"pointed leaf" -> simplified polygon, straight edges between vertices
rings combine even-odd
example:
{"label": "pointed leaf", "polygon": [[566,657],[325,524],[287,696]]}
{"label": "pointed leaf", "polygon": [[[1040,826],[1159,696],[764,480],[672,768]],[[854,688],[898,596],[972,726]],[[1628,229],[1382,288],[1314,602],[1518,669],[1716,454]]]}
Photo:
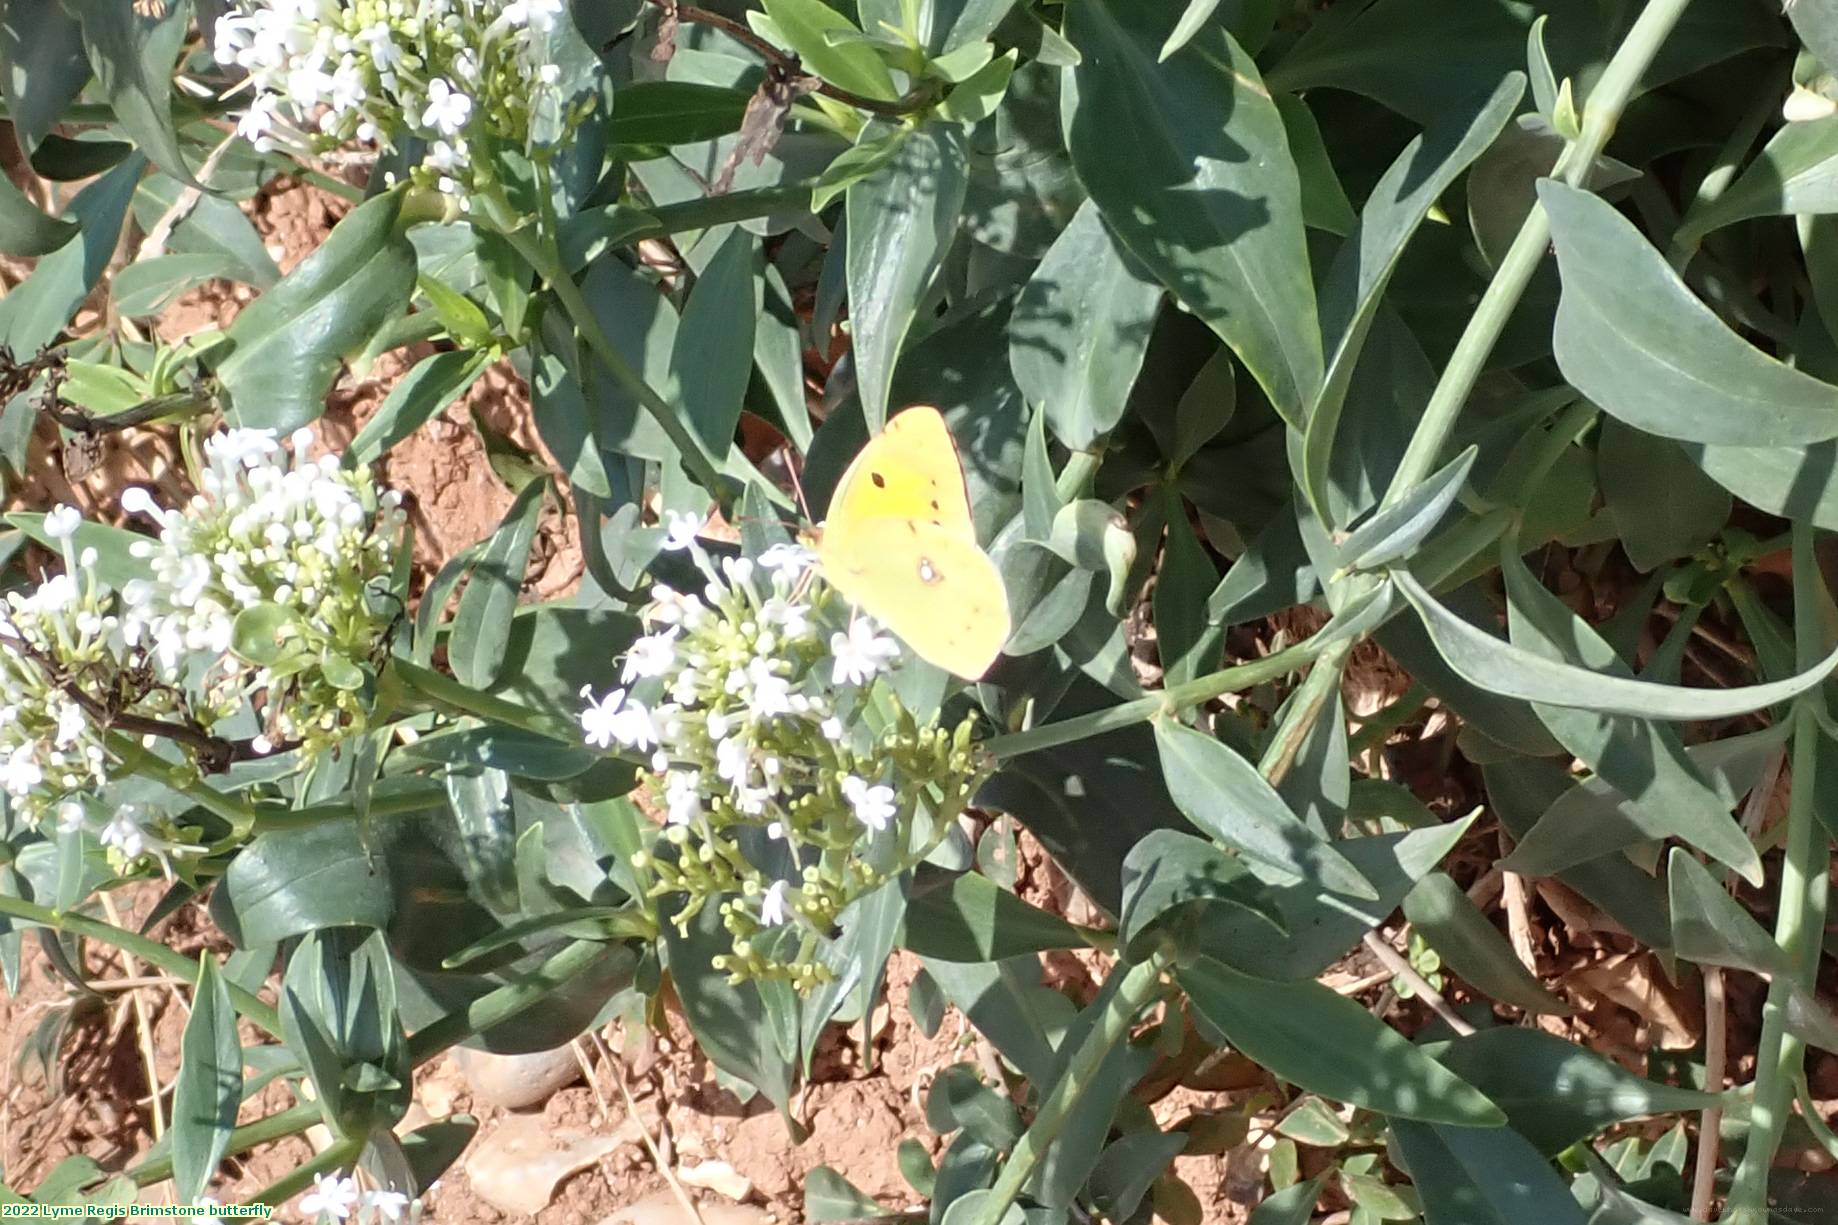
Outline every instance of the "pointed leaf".
{"label": "pointed leaf", "polygon": [[448,659],[456,677],[464,684],[484,690],[496,680],[503,665],[516,607],[548,488],[548,480],[533,481],[517,495],[497,530],[493,533],[471,571],[448,636]]}
{"label": "pointed leaf", "polygon": [[1418,613],[1442,657],[1459,676],[1482,689],[1530,701],[1661,720],[1690,721],[1733,717],[1786,701],[1822,682],[1838,665],[1838,650],[1806,671],[1779,682],[1714,690],[1695,690],[1615,677],[1552,661],[1492,636],[1445,609],[1410,574],[1394,572],[1396,586]]}
{"label": "pointed leaf", "polygon": [[215,957],[203,953],[190,1016],[181,1039],[181,1066],[175,1083],[170,1137],[175,1185],[181,1200],[194,1202],[209,1186],[235,1127],[243,1089],[243,1060],[235,1012]]}
{"label": "pointed leaf", "polygon": [[1158,718],[1154,725],[1164,778],[1176,805],[1196,826],[1264,868],[1264,877],[1282,884],[1311,881],[1341,893],[1364,898],[1377,897],[1375,889],[1333,846],[1299,819],[1246,759],[1210,736],[1187,727],[1169,718]]}
{"label": "pointed leaf", "polygon": [[1751,447],[1800,445],[1838,437],[1838,389],[1771,358],[1738,336],[1694,296],[1632,223],[1598,196],[1548,180],[1539,185],[1540,199],[1549,217],[1564,287],[1554,335],[1555,353],[1566,380],[1609,414],[1647,432],[1687,442]]}
{"label": "pointed leaf", "polygon": [[1375,569],[1410,555],[1437,526],[1458,497],[1478,452],[1472,445],[1390,507],[1383,508],[1352,532],[1340,547],[1338,566],[1342,572]]}
{"label": "pointed leaf", "polygon": [[1475,1129],[1393,1120],[1390,1126],[1409,1174],[1422,1200],[1424,1225],[1514,1225],[1534,1221],[1558,1225],[1585,1225],[1587,1218],[1563,1179],[1525,1139],[1508,1128]]}
{"label": "pointed leaf", "polygon": [[1766,975],[1791,973],[1787,956],[1749,912],[1732,897],[1720,882],[1684,848],[1674,848],[1670,856],[1668,876],[1675,953],[1685,959],[1703,965],[1716,965]]}
{"label": "pointed leaf", "polygon": [[1065,33],[1083,56],[1061,101],[1068,148],[1081,180],[1117,236],[1192,312],[1210,325],[1236,352],[1287,421],[1299,424],[1322,379],[1322,360],[1311,275],[1304,239],[1299,183],[1282,119],[1252,60],[1219,23],[1203,23],[1188,44],[1158,63],[1180,17],[1175,5],[1134,0],[1083,0],[1067,8]]}
{"label": "pointed leaf", "polygon": [[1520,960],[1509,943],[1452,879],[1439,871],[1422,879],[1402,903],[1405,916],[1448,966],[1471,985],[1493,998],[1528,1011],[1553,1015],[1568,1015],[1572,1009],[1550,993]]}
{"label": "pointed leaf", "polygon": [[1209,958],[1201,958],[1175,972],[1194,1009],[1229,1040],[1233,1047],[1276,1075],[1311,1092],[1398,1117],[1482,1127],[1498,1126],[1506,1118],[1500,1109],[1467,1082],[1444,1068],[1357,1003],[1311,980],[1294,983],[1273,983],[1242,975]]}

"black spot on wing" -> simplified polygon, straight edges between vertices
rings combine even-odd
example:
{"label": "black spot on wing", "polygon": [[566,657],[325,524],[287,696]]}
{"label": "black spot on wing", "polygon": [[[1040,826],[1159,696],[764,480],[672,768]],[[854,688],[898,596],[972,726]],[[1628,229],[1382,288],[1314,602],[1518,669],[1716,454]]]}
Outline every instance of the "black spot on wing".
{"label": "black spot on wing", "polygon": [[887,483],[885,477],[879,471],[871,471],[869,475],[872,482],[878,488],[885,488]]}

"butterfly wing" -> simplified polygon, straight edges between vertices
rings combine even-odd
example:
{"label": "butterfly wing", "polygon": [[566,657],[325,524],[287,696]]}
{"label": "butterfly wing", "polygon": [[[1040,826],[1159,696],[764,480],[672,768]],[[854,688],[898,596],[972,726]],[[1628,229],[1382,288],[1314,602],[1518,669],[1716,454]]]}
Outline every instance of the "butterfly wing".
{"label": "butterfly wing", "polygon": [[920,657],[962,678],[979,679],[997,658],[1011,631],[1010,614],[1001,575],[991,558],[972,539],[925,521],[879,520],[868,531],[852,538],[859,546],[834,554],[827,547],[822,554],[825,576],[848,601],[880,621]]}
{"label": "butterfly wing", "polygon": [[887,626],[921,657],[962,677],[979,677],[991,665],[1010,632],[1009,611],[1000,575],[992,561],[977,545],[961,463],[949,429],[935,407],[918,406],[897,414],[859,453],[839,482],[816,547],[826,576],[847,600]]}

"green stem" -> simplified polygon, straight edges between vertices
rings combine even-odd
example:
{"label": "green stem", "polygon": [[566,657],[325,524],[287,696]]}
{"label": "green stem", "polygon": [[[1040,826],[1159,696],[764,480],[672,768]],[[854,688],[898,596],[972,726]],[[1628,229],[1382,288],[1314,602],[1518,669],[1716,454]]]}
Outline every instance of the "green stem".
{"label": "green stem", "polygon": [[[235,1129],[231,1132],[224,1156],[235,1156],[270,1142],[298,1134],[321,1122],[324,1115],[316,1102],[304,1102]],[[173,1173],[173,1159],[169,1150],[129,1169],[125,1175],[140,1186],[148,1186],[171,1178]]]}
{"label": "green stem", "polygon": [[363,1150],[365,1138],[361,1136],[341,1137],[312,1159],[256,1193],[251,1202],[278,1207],[306,1188],[316,1175],[346,1167],[356,1162]]}
{"label": "green stem", "polygon": [[[1382,502],[1386,507],[1394,504],[1431,473],[1484,366],[1547,251],[1551,228],[1541,206],[1535,203],[1466,326],[1436,386]],[[1553,170],[1553,176],[1578,187],[1606,145],[1639,81],[1679,19],[1690,0],[1649,0],[1588,97],[1578,138],[1568,144]]]}
{"label": "green stem", "polygon": [[704,230],[715,226],[759,219],[794,208],[808,209],[816,180],[803,180],[795,182],[731,192],[721,195],[693,198],[670,204],[654,206],[643,210],[656,223],[632,232],[629,241],[668,237],[676,234]]}
{"label": "green stem", "polygon": [[[200,973],[194,960],[154,940],[98,919],[72,912],[62,912],[15,897],[0,895],[0,915],[49,929],[99,941],[120,949],[194,986]],[[280,1023],[276,1010],[236,984],[226,983],[233,1008],[253,1024],[276,1038],[280,1037]]]}
{"label": "green stem", "polygon": [[234,837],[239,840],[253,828],[259,816],[259,810],[242,798],[219,791],[200,780],[193,771],[162,759],[123,736],[110,734],[109,747],[129,771],[151,779],[191,800],[206,811],[230,823]]}
{"label": "green stem", "polygon": [[1090,1087],[1111,1049],[1127,1036],[1136,1016],[1156,999],[1168,957],[1159,951],[1130,967],[1098,1019],[1073,1053],[1072,1059],[1036,1113],[1034,1119],[1003,1164],[1000,1175],[970,1225],[999,1225]]}
{"label": "green stem", "polygon": [[1272,786],[1279,786],[1287,775],[1314,725],[1328,706],[1329,700],[1338,690],[1344,669],[1355,643],[1353,638],[1341,638],[1325,651],[1290,699],[1285,717],[1274,733],[1259,764],[1259,771]]}
{"label": "green stem", "polygon": [[[1799,697],[1794,706],[1792,781],[1775,935],[1789,969],[1773,978],[1765,1002],[1752,1091],[1749,1137],[1720,1220],[1735,1225],[1764,1225],[1768,1218],[1768,1178],[1789,1119],[1794,1089],[1803,1065],[1804,1043],[1786,1032],[1787,1001],[1795,989],[1813,993],[1822,949],[1831,849],[1815,808],[1821,732],[1812,704],[1824,699],[1816,691]],[[1813,552],[1814,528],[1803,520],[1793,525],[1796,655],[1802,669],[1821,656],[1825,639],[1817,584],[1823,582]]]}
{"label": "green stem", "polygon": [[503,237],[548,283],[583,339],[622,389],[642,406],[663,430],[698,483],[712,494],[717,494],[723,485],[717,466],[704,449],[703,444],[685,424],[674,407],[655,390],[612,344],[583,294],[563,266],[557,253],[530,229],[503,229]]}
{"label": "green stem", "polygon": [[508,725],[568,744],[580,744],[581,736],[574,724],[560,718],[470,687],[433,669],[397,657],[391,660],[391,668],[399,680],[416,694],[451,713],[472,716]]}
{"label": "green stem", "polygon": [[1312,638],[1274,654],[1169,687],[1162,692],[1083,715],[992,738],[983,747],[998,761],[1092,737],[1147,721],[1163,713],[1177,711],[1297,671],[1323,652],[1327,644]]}

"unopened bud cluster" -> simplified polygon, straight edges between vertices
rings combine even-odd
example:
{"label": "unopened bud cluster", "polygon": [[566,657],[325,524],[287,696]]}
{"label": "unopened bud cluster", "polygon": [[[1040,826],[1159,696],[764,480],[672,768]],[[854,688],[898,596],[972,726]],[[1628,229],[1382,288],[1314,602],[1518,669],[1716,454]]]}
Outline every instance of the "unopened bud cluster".
{"label": "unopened bud cluster", "polygon": [[624,659],[623,687],[590,702],[580,717],[588,743],[649,754],[646,784],[663,816],[663,847],[635,863],[653,881],[652,896],[686,898],[668,920],[684,927],[704,907],[717,906],[733,945],[715,964],[735,980],[777,977],[806,990],[831,977],[820,951],[843,910],[928,854],[965,804],[981,769],[968,720],[954,730],[919,726],[901,703],[887,674],[900,658],[900,645],[846,605],[822,579],[810,551],[788,543],[774,546],[757,558],[712,559],[695,540],[695,520],[674,521],[667,547],[687,548],[708,581],[700,596],[658,587],[645,614],[653,630],[635,642]]}

